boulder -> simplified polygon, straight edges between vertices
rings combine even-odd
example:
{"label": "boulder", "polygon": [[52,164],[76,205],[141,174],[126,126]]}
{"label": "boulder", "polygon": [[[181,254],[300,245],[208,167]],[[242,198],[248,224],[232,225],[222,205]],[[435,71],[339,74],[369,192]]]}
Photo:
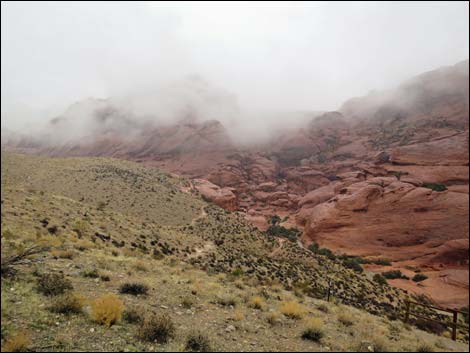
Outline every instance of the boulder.
{"label": "boulder", "polygon": [[194,186],[201,194],[203,198],[207,201],[212,202],[227,210],[234,211],[238,208],[237,197],[230,188],[222,188],[214,184],[207,180],[201,179],[194,179],[193,182]]}

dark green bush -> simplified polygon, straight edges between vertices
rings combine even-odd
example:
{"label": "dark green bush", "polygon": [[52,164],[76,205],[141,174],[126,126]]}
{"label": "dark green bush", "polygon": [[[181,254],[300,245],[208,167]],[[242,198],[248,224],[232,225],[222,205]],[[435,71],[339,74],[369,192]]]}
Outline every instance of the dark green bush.
{"label": "dark green bush", "polygon": [[195,352],[210,352],[211,350],[211,346],[210,341],[206,335],[200,332],[194,332],[189,334],[186,341],[186,345],[185,347],[186,351]]}
{"label": "dark green bush", "polygon": [[426,275],[419,273],[415,275],[412,280],[415,282],[420,282],[427,279],[428,277]]}
{"label": "dark green bush", "polygon": [[319,247],[318,243],[313,242],[311,245],[310,244],[308,248],[311,252],[316,253],[317,253],[319,249]]}
{"label": "dark green bush", "polygon": [[388,283],[385,277],[380,274],[375,274],[373,277],[373,281],[379,284],[380,285],[387,285]]}
{"label": "dark green bush", "polygon": [[139,283],[135,282],[133,283],[125,283],[121,285],[120,289],[120,293],[124,294],[139,295],[146,295],[149,289],[148,286],[142,283]]}
{"label": "dark green bush", "polygon": [[409,279],[407,276],[403,275],[401,271],[399,270],[390,270],[392,271],[387,271],[382,273],[383,276],[388,279]]}
{"label": "dark green bush", "polygon": [[361,273],[363,272],[363,268],[362,267],[356,258],[348,258],[343,260],[343,264],[344,266],[353,270],[356,272]]}
{"label": "dark green bush", "polygon": [[373,260],[372,263],[377,265],[384,266],[390,266],[391,264],[390,260],[386,259],[376,259],[378,260]]}
{"label": "dark green bush", "polygon": [[434,191],[441,192],[447,190],[447,189],[446,185],[438,183],[423,183],[423,187],[431,189]]}
{"label": "dark green bush", "polygon": [[298,230],[293,228],[289,229],[286,228],[282,226],[276,225],[271,225],[266,232],[268,236],[279,237],[287,238],[289,240],[293,241],[297,240],[300,234]]}

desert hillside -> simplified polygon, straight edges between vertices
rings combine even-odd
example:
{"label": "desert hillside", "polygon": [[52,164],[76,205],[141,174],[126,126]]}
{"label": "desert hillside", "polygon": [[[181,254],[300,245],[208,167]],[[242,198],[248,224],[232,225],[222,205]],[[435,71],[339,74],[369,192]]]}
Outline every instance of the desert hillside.
{"label": "desert hillside", "polygon": [[[305,250],[291,238],[259,231],[247,222],[241,213],[229,212],[205,201],[192,182],[133,162],[103,158],[58,158],[36,157],[3,152],[2,157],[2,350],[63,351],[119,350],[130,351],[230,350],[241,351],[349,351],[465,351],[465,344],[449,340],[449,333],[415,322],[422,329],[433,330],[432,335],[402,321],[406,293],[378,280],[370,271],[350,265],[355,258],[338,257],[326,251]],[[327,288],[331,290],[330,302],[325,301]],[[462,331],[459,340],[469,339]]]}

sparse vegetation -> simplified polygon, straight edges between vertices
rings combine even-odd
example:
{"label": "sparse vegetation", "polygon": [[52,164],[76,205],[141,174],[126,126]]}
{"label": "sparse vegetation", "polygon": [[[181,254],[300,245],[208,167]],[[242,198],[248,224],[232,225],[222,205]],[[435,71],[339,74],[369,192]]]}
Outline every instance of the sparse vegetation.
{"label": "sparse vegetation", "polygon": [[54,296],[66,293],[65,292],[73,289],[71,282],[65,278],[63,274],[51,273],[47,273],[40,276],[37,281],[37,290],[41,293],[47,296]]}
{"label": "sparse vegetation", "polygon": [[127,323],[134,324],[143,322],[143,314],[141,309],[133,307],[129,308],[126,308],[123,313],[123,320],[127,322]]}
{"label": "sparse vegetation", "polygon": [[433,352],[436,350],[432,346],[426,343],[420,343],[416,348],[416,352]]}
{"label": "sparse vegetation", "polygon": [[271,312],[266,316],[266,320],[269,324],[273,326],[279,324],[281,321],[281,317],[280,313],[275,311],[276,312]]}
{"label": "sparse vegetation", "polygon": [[211,352],[212,350],[210,341],[208,337],[204,334],[200,332],[193,332],[188,335],[188,336],[186,340],[186,345],[185,347],[186,351],[195,352]]}
{"label": "sparse vegetation", "polygon": [[343,325],[347,327],[351,326],[354,324],[354,320],[351,314],[347,312],[343,311],[338,316],[338,321]]}
{"label": "sparse vegetation", "polygon": [[329,308],[326,304],[322,303],[318,305],[317,308],[318,310],[322,312],[327,313],[329,312]]}
{"label": "sparse vegetation", "polygon": [[65,314],[77,314],[82,312],[83,302],[84,304],[84,298],[74,293],[67,293],[61,295],[54,298],[49,310],[56,313]]}
{"label": "sparse vegetation", "polygon": [[152,342],[163,343],[167,343],[170,339],[174,337],[176,329],[172,320],[168,315],[164,314],[155,314],[146,318],[143,323],[139,330],[140,338],[146,341]]}
{"label": "sparse vegetation", "polygon": [[85,270],[80,273],[82,277],[89,278],[99,278],[100,276],[100,275],[97,269],[95,268],[91,269],[89,269]]}

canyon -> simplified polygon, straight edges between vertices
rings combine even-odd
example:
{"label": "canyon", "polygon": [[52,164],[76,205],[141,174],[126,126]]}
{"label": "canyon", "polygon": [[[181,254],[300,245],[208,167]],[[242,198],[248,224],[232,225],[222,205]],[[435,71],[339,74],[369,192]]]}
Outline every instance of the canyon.
{"label": "canyon", "polygon": [[336,111],[313,114],[308,123],[301,127],[282,129],[269,139],[241,145],[219,121],[202,119],[189,115],[176,122],[163,125],[136,122],[106,100],[87,99],[85,111],[92,112],[93,128],[84,136],[62,140],[55,138],[65,130],[73,130],[75,123],[68,116],[79,115],[82,107],[79,101],[68,113],[49,121],[46,135],[32,136],[2,132],[2,148],[19,152],[50,156],[104,156],[134,161],[188,178],[191,182],[189,188],[226,210],[239,213],[261,230],[268,230],[271,215],[279,215],[283,227],[300,229],[300,242],[305,248],[314,243],[338,253],[357,256],[371,260],[389,260],[387,265],[368,264],[364,267],[371,272],[398,270],[409,277],[422,272],[428,278],[420,282],[403,279],[392,279],[389,284],[416,293],[426,295],[444,307],[468,306],[469,263],[469,60],[424,73],[411,79],[391,91],[375,92],[347,101]]}

